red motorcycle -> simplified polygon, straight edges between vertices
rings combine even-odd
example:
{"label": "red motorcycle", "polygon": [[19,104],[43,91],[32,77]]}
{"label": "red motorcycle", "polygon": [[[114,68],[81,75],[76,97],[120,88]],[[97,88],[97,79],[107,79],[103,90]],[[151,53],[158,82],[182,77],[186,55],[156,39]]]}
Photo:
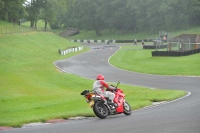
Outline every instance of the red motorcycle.
{"label": "red motorcycle", "polygon": [[94,112],[96,116],[102,119],[106,118],[109,115],[114,115],[118,114],[123,113],[126,115],[130,115],[132,112],[130,105],[126,102],[124,98],[125,97],[125,93],[124,95],[123,92],[119,87],[118,89],[117,86],[118,86],[120,82],[118,82],[116,87],[117,88],[116,90],[112,92],[116,93],[115,94],[114,102],[115,104],[114,106],[113,103],[109,103],[107,98],[102,95],[97,94],[92,90],[85,90],[80,94],[82,95],[86,98],[86,102],[88,103],[91,108],[93,108],[93,112]]}

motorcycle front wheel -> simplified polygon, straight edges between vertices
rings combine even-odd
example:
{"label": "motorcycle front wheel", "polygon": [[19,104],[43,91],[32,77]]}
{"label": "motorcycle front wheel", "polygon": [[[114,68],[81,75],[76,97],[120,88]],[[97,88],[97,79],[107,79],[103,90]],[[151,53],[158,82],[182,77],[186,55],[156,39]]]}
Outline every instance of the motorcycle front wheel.
{"label": "motorcycle front wheel", "polygon": [[129,103],[125,101],[124,104],[124,114],[126,115],[130,115],[132,112],[132,110],[129,104],[127,104]]}
{"label": "motorcycle front wheel", "polygon": [[102,101],[96,101],[93,107],[93,111],[97,117],[100,117],[98,118],[103,119],[107,117],[108,115],[108,109],[104,104]]}

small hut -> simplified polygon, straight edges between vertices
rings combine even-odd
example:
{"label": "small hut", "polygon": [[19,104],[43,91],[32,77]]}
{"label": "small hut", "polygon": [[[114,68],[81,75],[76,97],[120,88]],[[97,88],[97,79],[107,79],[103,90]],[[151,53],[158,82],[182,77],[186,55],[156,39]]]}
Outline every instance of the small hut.
{"label": "small hut", "polygon": [[169,42],[168,47],[168,51],[173,51],[173,44],[177,45],[177,47],[176,47],[178,51],[185,51],[199,49],[200,47],[200,35],[196,34],[184,34],[177,36],[167,41]]}

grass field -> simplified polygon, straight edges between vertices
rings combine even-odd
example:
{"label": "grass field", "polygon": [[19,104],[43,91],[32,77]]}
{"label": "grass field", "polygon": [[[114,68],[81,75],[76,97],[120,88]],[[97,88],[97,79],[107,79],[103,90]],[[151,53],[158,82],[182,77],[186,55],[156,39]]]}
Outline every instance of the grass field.
{"label": "grass field", "polygon": [[[53,61],[73,56],[89,50],[86,46],[83,51],[76,52],[63,56],[58,53],[58,49],[66,49],[67,47],[78,46],[81,44],[71,42],[52,33],[38,32],[32,32],[27,34],[19,34],[0,36],[0,88],[0,126],[6,126],[21,127],[23,124],[33,122],[44,122],[47,120],[57,118],[68,118],[74,116],[95,116],[91,108],[89,108],[84,99],[80,94],[80,92],[86,89],[91,89],[92,85],[94,81],[82,78],[72,74],[62,73],[53,65]],[[184,96],[187,92],[176,90],[164,90],[158,89],[152,90],[152,89],[121,84],[120,86],[124,91],[126,95],[126,99],[134,110],[149,105],[151,105],[152,101],[161,101],[172,100]]]}
{"label": "grass field", "polygon": [[[40,29],[45,27],[45,24],[44,20],[38,20],[37,24],[37,28]],[[22,25],[28,27],[30,27],[30,23],[31,25],[30,21],[27,21],[21,24]],[[48,28],[50,29],[50,26],[48,24],[47,27]]]}
{"label": "grass field", "polygon": [[[110,63],[115,66],[124,69],[137,72],[143,73],[169,75],[176,75],[195,76],[200,76],[200,64],[199,60],[200,58],[200,54],[196,54],[188,56],[178,57],[152,57],[151,52],[153,50],[144,50],[143,51],[142,46],[133,47],[135,46],[124,46],[110,59]],[[122,64],[127,64],[125,65],[120,65]],[[117,63],[120,62],[121,64]]]}

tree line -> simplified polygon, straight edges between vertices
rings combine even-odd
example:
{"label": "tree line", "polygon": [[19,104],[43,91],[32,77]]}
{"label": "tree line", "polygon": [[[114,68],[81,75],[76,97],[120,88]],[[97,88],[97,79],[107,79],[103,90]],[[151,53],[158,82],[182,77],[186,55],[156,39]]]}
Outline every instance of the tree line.
{"label": "tree line", "polygon": [[37,28],[37,22],[38,20],[42,20],[45,22],[44,26],[45,30],[47,28],[47,24],[49,24],[51,28],[55,29],[58,28],[63,25],[66,18],[67,10],[72,4],[74,0],[0,0],[0,19],[5,21],[12,22],[15,24],[20,23],[23,19],[27,19],[25,20],[30,21],[30,27],[35,28]]}
{"label": "tree line", "polygon": [[136,32],[145,31],[155,31],[185,29],[195,26],[200,25],[200,0],[134,0],[31,0],[29,3],[25,0],[0,0],[0,19],[16,23],[18,19],[25,18],[32,23],[29,26],[37,28],[37,21],[40,19],[44,20],[45,24],[44,27],[46,28],[49,22],[50,27],[54,29],[58,28],[62,26],[68,27],[72,27],[82,29],[95,30],[97,35],[101,36],[101,29],[110,29],[110,32],[114,32],[118,29],[124,33],[132,31]]}
{"label": "tree line", "polygon": [[160,31],[164,30],[164,31],[190,28],[191,26],[195,26],[200,24],[200,0],[141,0],[77,0],[73,5],[71,9],[67,14],[69,19],[66,21],[66,25],[82,28],[95,30],[97,35],[101,35],[101,29],[110,29],[110,31],[120,30],[124,33],[131,31],[137,32],[142,31]]}

